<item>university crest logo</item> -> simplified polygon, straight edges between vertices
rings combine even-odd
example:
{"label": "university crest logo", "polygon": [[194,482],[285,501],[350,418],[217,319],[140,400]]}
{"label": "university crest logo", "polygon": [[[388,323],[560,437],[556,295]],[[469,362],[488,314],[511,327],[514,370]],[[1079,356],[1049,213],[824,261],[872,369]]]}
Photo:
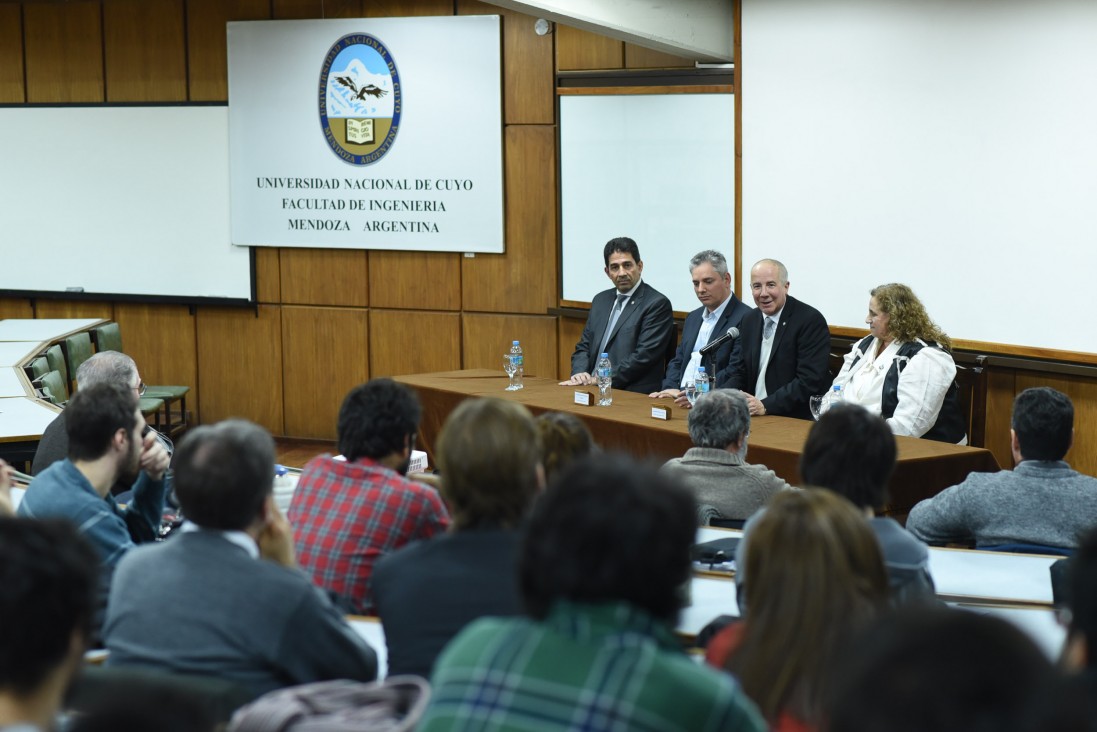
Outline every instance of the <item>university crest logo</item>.
{"label": "university crest logo", "polygon": [[343,36],[327,51],[322,68],[318,88],[318,102],[321,127],[328,145],[335,155],[351,165],[364,166],[377,162],[390,150],[398,133],[402,106],[402,93],[398,70],[390,53],[382,42],[370,34],[356,33]]}

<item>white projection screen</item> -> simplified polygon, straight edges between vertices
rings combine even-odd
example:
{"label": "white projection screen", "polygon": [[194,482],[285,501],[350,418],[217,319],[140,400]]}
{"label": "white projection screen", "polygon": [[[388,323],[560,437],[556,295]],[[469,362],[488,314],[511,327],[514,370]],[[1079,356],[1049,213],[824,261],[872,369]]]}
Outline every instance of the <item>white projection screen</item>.
{"label": "white projection screen", "polygon": [[733,263],[734,245],[734,97],[730,94],[578,95],[560,97],[560,186],[562,246],[562,299],[587,303],[600,291],[612,286],[604,273],[603,247],[609,239],[623,235],[636,239],[644,265],[643,279],[670,299],[675,310],[685,312],[699,306],[691,287],[688,260],[701,249],[717,249]]}
{"label": "white projection screen", "polygon": [[1097,353],[1097,328],[1078,325],[1097,310],[1097,288],[1087,281],[1097,265],[1097,3],[1074,0],[779,0],[742,0],[742,218],[744,287],[753,261],[768,255],[788,264],[792,294],[818,307],[832,325],[862,327],[871,287],[896,280],[913,286],[939,324],[955,339],[1081,353]]}
{"label": "white projection screen", "polygon": [[0,290],[27,295],[65,293],[104,299],[193,302],[245,302],[254,300],[251,250],[230,244],[228,128],[227,107],[197,105],[129,106],[32,106],[0,107],[0,236],[8,265],[0,269]]}

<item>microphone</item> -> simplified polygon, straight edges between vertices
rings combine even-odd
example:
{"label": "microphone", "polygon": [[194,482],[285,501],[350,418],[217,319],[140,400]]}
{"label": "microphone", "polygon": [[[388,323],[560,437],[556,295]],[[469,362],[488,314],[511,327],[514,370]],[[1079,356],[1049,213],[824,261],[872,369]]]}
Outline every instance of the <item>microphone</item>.
{"label": "microphone", "polygon": [[709,342],[705,347],[701,348],[699,352],[702,357],[708,356],[708,355],[739,336],[740,332],[738,328],[733,326],[723,335],[715,340]]}

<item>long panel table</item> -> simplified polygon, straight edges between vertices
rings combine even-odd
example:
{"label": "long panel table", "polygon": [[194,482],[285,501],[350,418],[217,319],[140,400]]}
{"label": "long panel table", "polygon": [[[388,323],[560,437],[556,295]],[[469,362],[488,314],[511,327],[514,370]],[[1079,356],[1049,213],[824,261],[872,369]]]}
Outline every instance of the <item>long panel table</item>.
{"label": "long panel table", "polygon": [[[463,399],[488,396],[521,402],[535,414],[551,411],[572,412],[583,419],[601,448],[625,452],[659,462],[684,454],[692,445],[687,428],[688,410],[673,409],[669,422],[651,418],[652,405],[671,406],[670,400],[653,400],[645,395],[615,390],[611,407],[579,406],[572,401],[576,388],[597,391],[596,387],[563,387],[555,380],[526,376],[523,390],[506,392],[507,377],[500,371],[477,369],[393,377],[417,390],[424,407],[418,442],[434,461],[433,446],[447,416]],[[890,486],[889,514],[905,514],[920,499],[935,495],[944,488],[959,483],[972,471],[993,472],[1000,468],[989,450],[898,436],[898,465]],[[764,464],[793,485],[799,485],[798,461],[812,422],[776,416],[753,417],[747,458],[750,463]]]}

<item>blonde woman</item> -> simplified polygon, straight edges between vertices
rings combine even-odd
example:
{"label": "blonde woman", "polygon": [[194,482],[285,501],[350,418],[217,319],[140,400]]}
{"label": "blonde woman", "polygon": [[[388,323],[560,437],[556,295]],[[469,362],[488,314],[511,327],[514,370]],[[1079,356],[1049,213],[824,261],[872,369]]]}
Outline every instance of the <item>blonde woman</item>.
{"label": "blonde woman", "polygon": [[951,354],[951,339],[931,320],[922,304],[910,287],[892,282],[875,288],[870,292],[869,309],[866,322],[871,333],[856,343],[845,357],[843,366],[833,383],[842,386],[845,399],[883,417],[895,434],[962,444],[966,444],[966,425],[959,406],[958,389],[955,383],[956,366]]}

